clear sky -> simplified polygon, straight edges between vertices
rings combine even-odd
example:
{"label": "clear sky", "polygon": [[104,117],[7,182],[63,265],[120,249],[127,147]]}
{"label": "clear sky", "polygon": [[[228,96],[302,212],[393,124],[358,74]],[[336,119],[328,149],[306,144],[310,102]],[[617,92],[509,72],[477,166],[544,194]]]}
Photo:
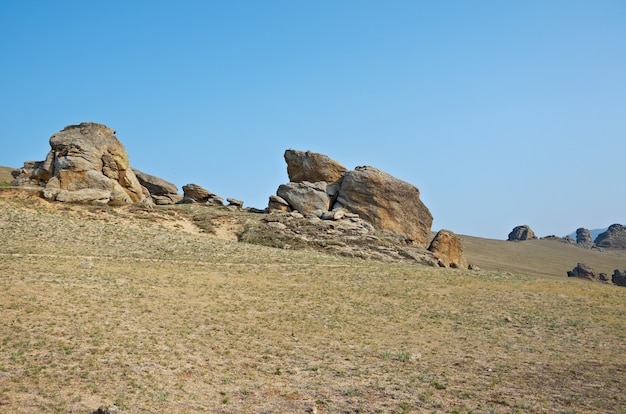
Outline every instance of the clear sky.
{"label": "clear sky", "polygon": [[279,185],[289,181],[282,153],[289,148],[324,153],[351,169],[360,165],[371,165],[417,186],[434,217],[433,230],[445,228],[461,233],[504,240],[515,225],[528,224],[539,236],[568,234],[579,227],[596,228],[626,222],[626,0],[421,1],[417,0],[266,0],[96,1],[0,0],[0,165],[20,167],[25,160],[43,160],[49,150],[48,137],[66,126],[90,120],[112,127],[128,151],[133,167],[177,184],[197,183],[221,196],[242,199],[246,206],[264,208]]}

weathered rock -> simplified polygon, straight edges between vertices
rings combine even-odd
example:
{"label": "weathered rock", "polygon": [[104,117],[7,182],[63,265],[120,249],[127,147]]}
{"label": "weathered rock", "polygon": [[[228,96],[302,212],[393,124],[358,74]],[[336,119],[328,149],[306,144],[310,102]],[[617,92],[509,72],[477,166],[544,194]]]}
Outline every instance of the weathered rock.
{"label": "weathered rock", "polygon": [[184,196],[196,202],[204,203],[208,201],[212,197],[217,195],[207,190],[200,185],[191,183],[183,186],[182,188],[184,193]]}
{"label": "weathered rock", "polygon": [[346,172],[341,182],[338,198],[332,209],[342,208],[352,213],[358,214],[361,218],[371,223],[374,227],[403,236],[407,242],[414,243],[422,247],[427,247],[433,218],[429,210],[422,202],[419,197],[419,191],[415,186],[390,175],[373,167],[365,166]]}
{"label": "weathered rock", "polygon": [[508,237],[508,241],[517,241],[530,240],[537,239],[534,232],[532,231],[528,225],[523,225],[515,227],[509,234]]}
{"label": "weathered rock", "polygon": [[244,202],[243,201],[232,198],[227,198],[226,200],[229,204],[229,206],[233,206],[240,209],[244,207],[243,206]]}
{"label": "weathered rock", "polygon": [[289,203],[281,197],[272,194],[269,198],[268,208],[268,212],[271,213],[290,212],[291,208],[289,207]]}
{"label": "weathered rock", "polygon": [[326,191],[326,182],[320,182],[312,183],[305,181],[301,182],[291,182],[286,184],[280,185],[277,191],[277,195],[286,201],[291,209],[298,211],[305,215],[315,210],[319,209],[325,211],[330,210],[330,198]]}
{"label": "weathered rock", "polygon": [[618,286],[626,287],[626,270],[620,271],[619,269],[615,269],[613,274],[612,277],[612,283]]}
{"label": "weathered rock", "polygon": [[308,151],[290,150],[286,150],[284,154],[284,158],[287,164],[287,170],[290,182],[296,183],[306,181],[313,183],[323,181],[327,183],[332,183],[338,181],[345,174],[346,170],[344,166],[325,155]]}
{"label": "weathered rock", "polygon": [[595,245],[599,247],[607,248],[620,249],[626,249],[626,227],[620,224],[613,224],[604,232],[598,235],[595,241]]}
{"label": "weathered rock", "polygon": [[36,164],[30,175],[30,180],[46,186],[44,197],[51,200],[79,202],[96,202],[114,204],[129,203],[143,201],[146,195],[130,166],[127,152],[122,144],[115,136],[115,131],[101,124],[93,123],[82,123],[78,125],[70,125],[50,138],[51,150],[44,161]]}
{"label": "weathered rock", "polygon": [[597,281],[598,277],[596,273],[591,266],[587,265],[583,263],[578,263],[576,267],[571,271],[567,272],[568,277],[577,277],[593,281]]}
{"label": "weathered rock", "polygon": [[595,245],[594,244],[591,234],[589,230],[581,227],[576,230],[576,242],[579,246],[587,248],[591,248]]}
{"label": "weathered rock", "polygon": [[151,195],[161,195],[178,194],[178,189],[176,185],[161,178],[145,173],[133,168],[133,172],[134,172],[140,184],[146,188],[147,188]]}
{"label": "weathered rock", "polygon": [[461,240],[456,234],[448,230],[440,230],[429,245],[428,250],[435,254],[443,265],[447,267],[460,268],[466,269],[468,265],[463,253],[463,248]]}

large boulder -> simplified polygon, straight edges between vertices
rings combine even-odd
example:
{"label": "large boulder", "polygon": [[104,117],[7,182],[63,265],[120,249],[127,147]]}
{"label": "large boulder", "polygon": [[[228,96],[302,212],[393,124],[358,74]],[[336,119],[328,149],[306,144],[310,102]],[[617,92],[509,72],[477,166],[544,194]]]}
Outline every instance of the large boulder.
{"label": "large boulder", "polygon": [[286,184],[280,185],[277,191],[277,196],[286,201],[291,209],[298,211],[303,214],[307,214],[313,211],[318,210],[328,211],[330,208],[330,198],[326,191],[326,182],[320,182],[312,183],[306,181],[302,182],[291,182]]}
{"label": "large boulder", "polygon": [[192,203],[201,203],[209,205],[223,206],[223,198],[217,195],[197,184],[191,183],[181,187],[183,188],[184,196],[182,202],[191,204]]}
{"label": "large boulder", "polygon": [[598,235],[595,241],[595,245],[599,247],[619,249],[626,249],[626,227],[620,224],[613,224],[604,232]]}
{"label": "large boulder", "polygon": [[572,271],[567,272],[568,277],[576,277],[585,279],[593,281],[598,281],[598,276],[592,267],[586,264],[582,263],[578,263],[576,267],[574,267]]}
{"label": "large boulder", "polygon": [[626,270],[620,271],[619,269],[615,269],[613,274],[612,277],[612,283],[618,286],[626,287]]}
{"label": "large boulder", "polygon": [[578,228],[576,231],[576,241],[577,245],[582,246],[580,247],[590,248],[594,246],[594,242],[590,232],[588,229],[584,228]]}
{"label": "large boulder", "polygon": [[369,222],[376,228],[400,235],[409,243],[414,243],[424,248],[428,245],[430,231],[433,219],[430,212],[420,199],[419,190],[411,184],[401,180],[373,167],[365,166],[346,172],[342,179],[338,197],[332,209],[343,208]]}
{"label": "large boulder", "polygon": [[134,168],[133,170],[140,184],[148,190],[155,204],[160,205],[166,205],[175,204],[181,201],[184,195],[179,194],[177,186],[163,179],[140,171]]}
{"label": "large boulder", "polygon": [[325,155],[308,151],[290,150],[286,150],[284,154],[284,158],[287,164],[287,170],[290,182],[301,182],[305,181],[312,182],[318,182],[323,181],[327,183],[332,183],[338,181],[345,174],[346,170],[344,166]]}
{"label": "large boulder", "polygon": [[520,241],[537,239],[535,234],[528,225],[521,225],[516,227],[508,234],[508,241]]}
{"label": "large boulder", "polygon": [[458,268],[467,268],[468,265],[463,253],[463,248],[461,240],[456,234],[451,231],[443,229],[438,232],[431,242],[427,250],[433,253],[438,257],[440,265],[447,267]]}
{"label": "large boulder", "polygon": [[68,126],[50,138],[51,150],[44,161],[37,164],[30,177],[33,182],[45,183],[44,197],[51,200],[79,202],[93,202],[119,204],[143,201],[148,197],[148,193],[140,184],[130,166],[128,155],[123,145],[115,136],[115,131],[102,124],[92,123],[83,123]]}

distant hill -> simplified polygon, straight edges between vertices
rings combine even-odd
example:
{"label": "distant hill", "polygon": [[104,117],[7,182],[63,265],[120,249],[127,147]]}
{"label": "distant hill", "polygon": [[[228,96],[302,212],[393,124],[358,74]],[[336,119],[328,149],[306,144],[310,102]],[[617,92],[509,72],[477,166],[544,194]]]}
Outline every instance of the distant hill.
{"label": "distant hill", "polygon": [[[594,240],[596,239],[598,235],[606,231],[607,231],[608,227],[607,228],[595,229],[593,229],[589,230],[592,238]],[[576,231],[573,231],[575,232],[569,234],[568,236],[572,237],[575,241],[576,239]]]}
{"label": "distant hill", "polygon": [[11,173],[16,168],[0,166],[0,186],[5,186],[11,183],[13,180]]}

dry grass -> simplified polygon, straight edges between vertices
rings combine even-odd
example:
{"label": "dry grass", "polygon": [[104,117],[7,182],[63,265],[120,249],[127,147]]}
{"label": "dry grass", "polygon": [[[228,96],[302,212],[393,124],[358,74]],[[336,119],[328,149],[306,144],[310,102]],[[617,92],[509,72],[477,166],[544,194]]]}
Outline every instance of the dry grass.
{"label": "dry grass", "polygon": [[383,263],[238,243],[188,231],[185,226],[196,213],[175,207],[152,211],[51,205],[35,197],[2,192],[0,206],[0,413],[90,413],[100,406],[115,404],[123,413],[277,413],[542,412],[626,412],[624,343],[626,339],[626,289],[562,277],[547,278],[509,272],[445,270],[399,263]]}
{"label": "dry grass", "polygon": [[10,186],[12,181],[13,181],[13,177],[10,173],[15,169],[13,168],[0,166],[0,187],[6,187]]}

